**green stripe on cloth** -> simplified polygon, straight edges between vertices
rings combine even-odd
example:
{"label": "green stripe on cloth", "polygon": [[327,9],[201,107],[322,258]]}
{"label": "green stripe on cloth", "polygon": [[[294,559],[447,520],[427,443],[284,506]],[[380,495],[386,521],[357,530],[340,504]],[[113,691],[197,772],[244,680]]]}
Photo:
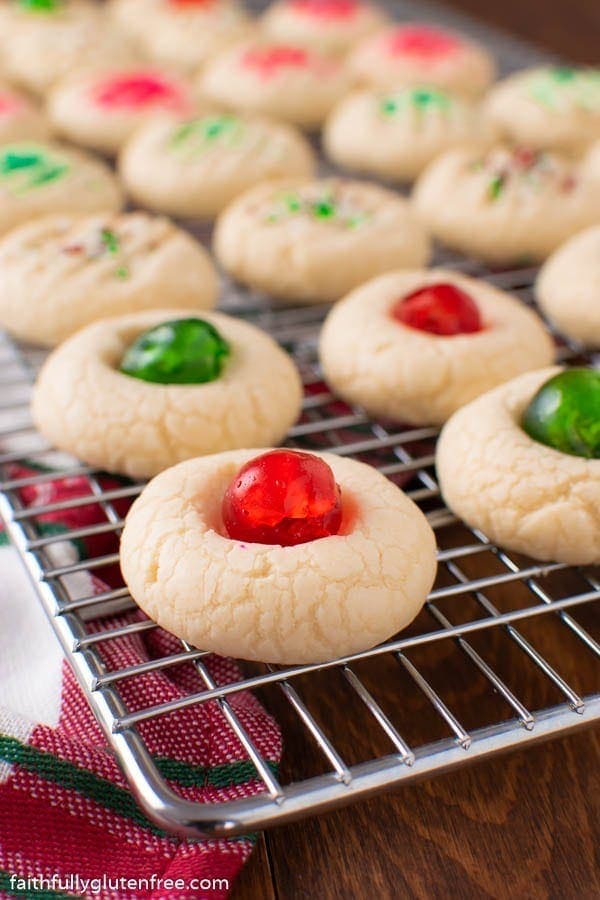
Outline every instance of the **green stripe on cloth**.
{"label": "green stripe on cloth", "polygon": [[[87,552],[84,541],[80,539],[74,539],[69,536],[70,529],[66,526],[58,522],[41,521],[34,524],[40,537],[64,535],[66,540],[73,545],[78,555],[79,560],[87,559]],[[35,509],[35,507],[30,507],[30,509]]]}
{"label": "green stripe on cloth", "polygon": [[4,529],[0,525],[0,546],[6,546],[10,543],[8,535]]}
{"label": "green stripe on cloth", "polygon": [[[36,890],[34,895],[29,888],[20,889],[15,885],[20,881],[27,881],[26,877],[17,875],[12,876],[11,873],[0,871],[0,895],[4,895],[30,898],[34,896],[40,900],[72,900],[76,900],[76,895],[66,894],[53,891],[44,891]],[[15,887],[11,886],[14,882]]]}
{"label": "green stripe on cloth", "polygon": [[[60,759],[49,753],[21,743],[17,739],[0,734],[0,760],[33,773],[44,780],[59,784],[62,788],[72,790],[146,829],[157,836],[178,840],[156,826],[143,815],[129,791],[67,760]],[[202,786],[208,784],[218,787],[240,784],[259,777],[252,762],[242,761],[217,765],[213,767],[201,767],[168,758],[155,759],[158,769],[164,777],[186,787]],[[229,839],[235,841],[248,841],[255,843],[257,835],[250,833]],[[267,761],[269,766],[276,775],[278,770],[277,763]]]}
{"label": "green stripe on cloth", "polygon": [[[254,765],[250,760],[246,760],[220,764],[210,767],[203,767],[170,758],[155,757],[154,761],[161,775],[167,779],[185,787],[199,787],[210,785],[219,788],[242,784],[260,778]],[[266,761],[268,766],[275,775],[278,771],[278,763],[270,761]]]}
{"label": "green stripe on cloth", "polygon": [[53,782],[66,789],[74,790],[83,796],[98,803],[107,809],[134,822],[141,827],[160,837],[172,837],[149,821],[138,808],[131,794],[125,789],[69,761],[58,758],[49,753],[28,745],[22,744],[16,739],[0,735],[0,760],[19,767],[35,774],[44,780]]}

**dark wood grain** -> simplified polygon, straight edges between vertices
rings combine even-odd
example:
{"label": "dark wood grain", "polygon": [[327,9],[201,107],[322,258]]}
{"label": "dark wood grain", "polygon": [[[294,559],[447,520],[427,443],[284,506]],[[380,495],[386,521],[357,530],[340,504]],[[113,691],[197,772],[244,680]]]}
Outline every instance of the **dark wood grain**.
{"label": "dark wood grain", "polygon": [[[600,896],[600,735],[591,730],[391,792],[335,813],[274,829],[265,835],[267,858],[263,847],[242,875],[234,893],[235,900],[275,896],[281,900],[316,897],[339,900],[376,896],[380,898],[507,898],[554,898],[583,900]],[[295,680],[297,691],[348,764],[393,751],[386,736],[377,729],[338,671]],[[408,655],[468,729],[511,716],[511,710],[452,639],[411,651]],[[448,729],[392,656],[356,664],[356,671],[409,743],[446,738]],[[535,710],[561,701],[561,692],[528,658],[504,630],[497,629],[472,636],[469,640],[527,706]],[[556,616],[521,622],[518,629],[558,670],[575,691],[598,691],[598,662]],[[275,688],[265,690],[260,698],[276,716],[284,732],[285,751],[281,775],[285,783],[326,769],[314,744],[303,733],[282,694]],[[510,584],[488,592],[501,611],[531,603],[531,595],[522,584]],[[476,617],[475,600],[463,597],[438,604],[454,622]],[[557,597],[581,590],[577,575],[555,573],[544,584]],[[600,622],[597,608],[578,612],[578,620],[598,639]],[[473,556],[468,574],[474,577],[490,569],[490,561]],[[411,628],[431,629],[425,611]],[[465,539],[460,528],[455,528],[457,542]]]}
{"label": "dark wood grain", "polygon": [[[530,900],[591,900],[600,896],[600,736],[597,730],[584,731],[389,793],[342,810],[269,831],[234,888],[233,900],[303,900],[361,900],[369,897],[456,900]],[[597,64],[600,60],[600,0],[453,0],[448,3],[578,62]],[[410,653],[411,658],[469,729],[512,714],[452,640]],[[387,738],[374,728],[339,674],[298,680],[297,689],[323,728],[336,738],[336,747],[348,764],[392,750]],[[447,730],[395,660],[384,658],[356,669],[408,741],[447,737]],[[524,703],[535,709],[562,701],[560,692],[504,633],[500,630],[472,636],[471,644],[488,660]],[[598,690],[598,664],[558,618],[544,617],[544,627],[532,619],[519,625],[521,631],[577,691]],[[325,767],[312,742],[303,735],[282,695],[275,689],[260,697],[278,718],[286,738],[282,777],[285,782],[323,771]],[[524,588],[515,585],[494,590],[493,601],[503,610],[531,602]],[[474,617],[474,599],[439,604],[454,623]],[[598,606],[577,612],[578,619],[599,640]],[[558,597],[582,589],[573,578],[560,575],[551,584]],[[491,562],[475,557],[464,564],[472,578],[488,570]],[[414,628],[432,627],[419,618]]]}
{"label": "dark wood grain", "polygon": [[495,3],[488,0],[446,0],[445,5],[465,12],[527,39],[531,42],[560,54],[574,62],[597,65],[600,61],[600,3],[596,0],[499,0]]}

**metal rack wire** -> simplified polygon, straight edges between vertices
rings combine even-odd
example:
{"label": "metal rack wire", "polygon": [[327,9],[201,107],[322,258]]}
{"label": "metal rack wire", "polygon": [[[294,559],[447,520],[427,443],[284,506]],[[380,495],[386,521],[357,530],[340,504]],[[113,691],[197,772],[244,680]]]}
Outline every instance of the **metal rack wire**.
{"label": "metal rack wire", "polygon": [[[114,628],[108,618],[90,630],[87,621],[103,612],[133,608],[125,587],[115,587],[96,595],[70,597],[67,579],[82,569],[99,571],[119,560],[114,551],[58,567],[50,551],[57,542],[119,533],[124,520],[114,504],[135,497],[142,486],[129,483],[107,488],[102,483],[102,473],[75,462],[60,470],[60,478],[85,477],[90,490],[86,496],[29,507],[22,501],[22,490],[58,479],[55,470],[3,479],[0,511],[39,592],[43,604],[95,712],[119,758],[145,811],[165,828],[183,835],[233,835],[346,802],[393,784],[415,779],[600,719],[600,693],[592,688],[585,694],[561,675],[561,670],[536,647],[537,640],[523,635],[520,623],[535,621],[541,630],[551,616],[580,643],[582,650],[600,658],[600,644],[576,617],[581,607],[600,601],[600,575],[581,569],[577,589],[558,596],[550,581],[554,573],[568,571],[566,566],[521,560],[489,544],[483,534],[460,527],[465,538],[455,542],[455,517],[443,506],[433,468],[435,429],[408,427],[394,430],[337,401],[323,384],[316,359],[315,339],[324,310],[320,308],[273,310],[259,304],[249,309],[247,297],[241,312],[276,336],[294,355],[303,374],[306,391],[302,419],[289,435],[289,446],[327,450],[363,459],[403,485],[408,495],[423,506],[438,537],[441,578],[433,589],[426,608],[429,624],[378,647],[331,663],[250,671],[238,682],[216,686],[203,662],[204,653],[185,644],[165,657],[117,671],[107,671],[101,654],[104,641],[157,628],[147,619]],[[183,708],[216,700],[253,763],[266,790],[255,797],[212,806],[195,805],[174,793],[161,776],[140,735],[140,724]],[[242,726],[229,699],[240,690],[278,688],[296,714],[297,724],[316,743],[328,771],[283,786]],[[346,762],[295,686],[302,676],[337,669],[370,716],[372,727],[384,731],[393,752],[352,765]],[[504,703],[508,717],[485,727],[469,728],[414,662],[412,650],[449,639]],[[426,745],[408,741],[393,716],[386,712],[356,667],[387,654],[401,666],[415,689],[425,696],[448,736]],[[0,454],[4,472],[15,464],[47,459],[48,448],[27,422],[27,389],[42,353],[14,346],[6,338],[0,346],[0,385],[23,395],[1,404],[15,422],[0,434],[0,440],[18,440],[22,447]],[[475,648],[473,636],[500,630],[553,687],[561,701],[549,708],[530,708],[498,670],[493,655]],[[202,681],[201,689],[182,698],[130,711],[118,690],[124,680],[192,661]],[[43,516],[93,504],[101,506],[105,520],[64,533],[41,534],[35,525]],[[492,598],[495,587],[521,584],[529,599],[512,608],[501,609]],[[522,270],[488,277],[493,282],[518,291],[527,300],[532,271]],[[477,613],[455,622],[444,602],[472,597]],[[472,578],[464,564],[476,557],[485,558],[490,574]],[[563,357],[578,355],[578,348],[563,346]],[[235,296],[229,302],[229,310],[239,301]]]}
{"label": "metal rack wire", "polygon": [[[370,463],[399,484],[425,511],[438,537],[440,574],[424,611],[412,628],[382,646],[326,664],[279,668],[248,666],[239,682],[216,685],[205,662],[206,654],[184,643],[163,657],[117,670],[108,669],[101,653],[106,643],[125,635],[144,634],[158,627],[145,618],[116,626],[107,614],[135,608],[124,586],[117,584],[100,593],[81,595],[72,591],[71,578],[82,570],[101,573],[119,561],[115,543],[123,524],[123,506],[140,492],[141,485],[124,481],[107,485],[104,474],[75,460],[58,459],[61,471],[34,470],[37,463],[57,463],[51,449],[32,428],[28,415],[29,388],[44,354],[0,337],[0,422],[8,422],[0,433],[0,513],[30,575],[45,610],[84,691],[143,809],[154,821],[171,832],[188,837],[236,835],[350,802],[373,793],[600,720],[599,664],[593,684],[575,683],[562,673],[574,671],[573,654],[586,653],[598,664],[600,644],[580,614],[600,602],[600,573],[553,564],[541,564],[508,553],[490,544],[484,535],[459,523],[442,502],[434,469],[436,429],[407,427],[392,428],[337,400],[323,383],[316,357],[316,338],[325,310],[318,307],[276,309],[229,286],[224,308],[266,329],[291,352],[302,373],[306,393],[301,420],[289,435],[288,445],[306,449],[325,449]],[[143,724],[182,709],[216,701],[253,764],[265,790],[254,797],[207,805],[193,803],[176,793],[163,778],[143,739]],[[293,715],[295,724],[284,738],[305,737],[317,747],[321,768],[292,783],[282,783],[240,722],[231,698],[245,689],[279,692]],[[373,729],[385,737],[389,750],[350,762],[339,751],[335,735],[315,716],[303,687],[307,679],[327,678],[332,692],[337,673]],[[446,658],[436,652],[449,643],[473,677],[485,682],[481,723],[444,698],[443,680],[423,671],[418,652],[427,647],[443,676]],[[199,677],[199,690],[172,701],[129,709],[123,697],[122,684],[153,672],[193,664]],[[434,741],[424,739],[417,723],[404,716],[405,698],[390,710],[380,697],[368,674],[383,659],[402,670],[407,690],[421,696],[440,734]],[[529,303],[534,270],[524,269],[493,274],[468,261],[442,257],[438,260],[518,293]],[[86,494],[28,507],[23,491],[71,477],[86,479]],[[52,551],[59,542],[114,536],[114,549],[59,566]],[[102,511],[101,521],[55,533],[38,527],[43,517],[93,505]],[[519,688],[528,671],[533,671],[550,689],[552,704],[525,701]],[[503,49],[504,68],[533,61],[520,46],[496,36]],[[560,659],[551,659],[543,650],[550,623],[564,637]],[[517,649],[518,671],[507,674],[502,667],[503,647]],[[583,358],[578,347],[561,342],[562,358]],[[15,474],[15,466],[25,466],[27,474]]]}

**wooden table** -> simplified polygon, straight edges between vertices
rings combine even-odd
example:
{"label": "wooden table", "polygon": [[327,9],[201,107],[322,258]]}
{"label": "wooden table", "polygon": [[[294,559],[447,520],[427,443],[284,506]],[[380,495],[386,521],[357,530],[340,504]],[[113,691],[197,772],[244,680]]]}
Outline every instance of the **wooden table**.
{"label": "wooden table", "polygon": [[[479,900],[483,898],[581,900],[600,898],[600,735],[597,730],[587,730],[565,738],[530,747],[526,752],[514,753],[378,797],[336,812],[275,829],[260,837],[258,848],[233,889],[232,900],[327,900],[350,900],[398,898]],[[600,0],[454,0],[453,5],[580,62],[600,63]],[[284,766],[285,779],[299,775],[312,751],[309,745],[288,742]],[[314,688],[310,697],[311,707],[330,719],[340,716]],[[458,671],[450,695],[458,704],[468,690],[471,704],[478,698],[470,686],[462,685]],[[581,653],[578,677],[598,678],[592,659]],[[284,703],[270,705],[284,727],[291,716]],[[356,736],[349,731],[337,749],[350,753]],[[528,692],[530,685],[522,685],[521,695]]]}

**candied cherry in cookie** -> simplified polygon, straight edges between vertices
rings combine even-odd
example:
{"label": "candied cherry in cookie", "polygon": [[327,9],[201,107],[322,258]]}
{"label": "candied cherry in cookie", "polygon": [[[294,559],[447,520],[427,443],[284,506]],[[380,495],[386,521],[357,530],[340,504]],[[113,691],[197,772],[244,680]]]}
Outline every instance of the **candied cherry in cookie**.
{"label": "candied cherry in cookie", "polygon": [[478,306],[468,293],[457,286],[449,283],[439,283],[425,286],[414,291],[397,301],[391,311],[392,317],[403,324],[418,330],[441,336],[452,336],[479,332],[484,328]]}
{"label": "candied cherry in cookie", "polygon": [[242,467],[226,490],[222,505],[222,517],[228,536],[234,540],[272,545],[293,546],[337,534],[342,523],[342,510],[341,493],[330,467],[325,461],[311,454],[283,449],[268,452],[251,460]]}
{"label": "candied cherry in cookie", "polygon": [[139,336],[127,350],[121,362],[120,371],[124,374],[150,382],[164,384],[199,384],[217,380],[231,351],[229,345],[212,324],[199,318],[185,318],[162,323]]}
{"label": "candied cherry in cookie", "polygon": [[600,372],[592,369],[574,368],[562,372],[549,379],[537,392],[525,410],[521,423],[524,430],[532,439],[567,454],[592,459],[600,459]]}

